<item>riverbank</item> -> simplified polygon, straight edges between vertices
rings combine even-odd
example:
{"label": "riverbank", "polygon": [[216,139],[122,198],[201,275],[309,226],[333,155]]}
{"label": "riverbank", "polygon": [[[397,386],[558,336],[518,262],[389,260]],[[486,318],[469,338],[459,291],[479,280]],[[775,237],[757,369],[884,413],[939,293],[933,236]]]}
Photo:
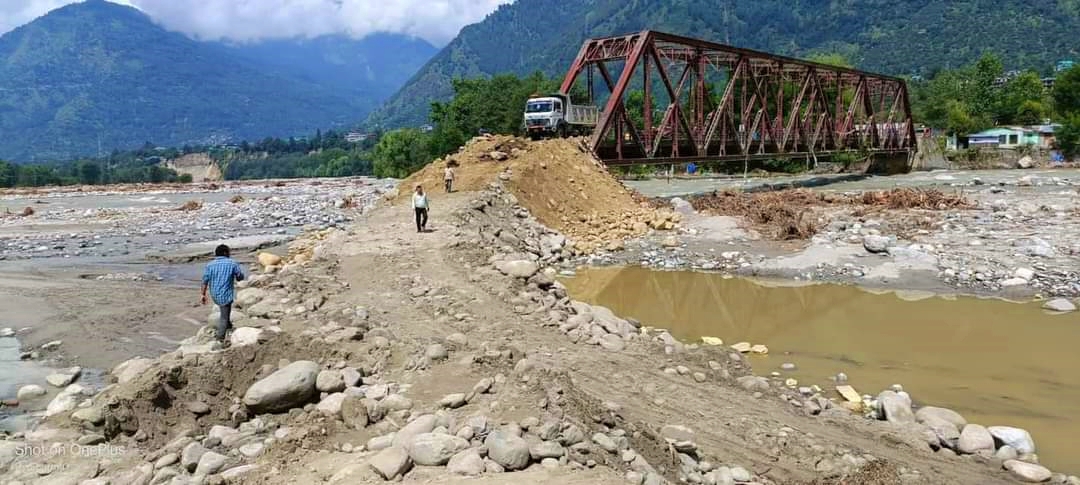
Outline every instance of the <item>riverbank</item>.
{"label": "riverbank", "polygon": [[[253,278],[240,297],[244,314],[263,324],[235,334],[232,348],[221,351],[205,343],[205,332],[159,360],[131,362],[114,373],[122,382],[96,395],[77,419],[91,423],[84,431],[68,431],[66,414],[58,414],[35,432],[4,442],[13,451],[40,442],[100,442],[121,453],[108,459],[50,456],[8,459],[15,477],[50,480],[68,477],[107,479],[121,483],[178,477],[217,483],[377,483],[403,475],[403,483],[458,483],[464,475],[482,474],[486,483],[869,483],[1012,483],[999,458],[932,450],[922,425],[908,420],[870,421],[822,395],[801,396],[777,378],[751,376],[751,360],[727,348],[677,342],[665,333],[642,333],[635,322],[571,300],[546,268],[565,259],[558,237],[532,219],[506,194],[457,193],[438,197],[430,233],[416,234],[407,205],[376,208],[346,230],[332,229],[294,243],[293,255],[279,272]],[[1026,470],[1021,462],[1009,462],[1009,468]]]}
{"label": "riverbank", "polygon": [[[717,271],[740,275],[841,283],[878,288],[953,292],[1019,298],[1080,297],[1080,266],[1075,255],[1080,253],[1080,198],[1077,191],[1080,173],[1072,169],[1054,170],[1014,170],[963,172],[925,172],[893,177],[877,177],[779,193],[776,198],[790,197],[794,202],[785,207],[814,229],[809,236],[777,241],[774,227],[758,225],[741,218],[715,214],[697,209],[680,197],[659,200],[680,213],[685,221],[676,234],[657,234],[574,260],[576,264],[611,266],[638,265],[651,268]],[[797,201],[815,197],[850,198],[873,192],[883,193],[896,189],[934,192],[969,201],[969,207],[895,209],[885,206],[833,203],[803,203]],[[736,185],[702,185],[701,181],[670,186],[656,181],[634,184],[648,195],[685,195],[709,190],[728,191],[740,188]]]}

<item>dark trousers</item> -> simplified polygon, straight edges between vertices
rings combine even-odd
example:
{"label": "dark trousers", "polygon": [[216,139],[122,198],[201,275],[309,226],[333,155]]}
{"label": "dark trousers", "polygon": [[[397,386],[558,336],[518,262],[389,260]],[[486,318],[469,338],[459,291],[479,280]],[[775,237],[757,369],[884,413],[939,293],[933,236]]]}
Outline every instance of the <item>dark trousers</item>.
{"label": "dark trousers", "polygon": [[445,183],[445,191],[448,193],[452,192],[452,188],[453,180],[449,179],[448,179],[444,181]]}
{"label": "dark trousers", "polygon": [[415,219],[418,232],[422,232],[426,227],[427,222],[428,218],[428,209],[424,208],[415,208]]}
{"label": "dark trousers", "polygon": [[216,329],[215,336],[219,341],[224,341],[227,331],[232,328],[231,319],[231,311],[232,303],[218,306],[220,314],[218,325]]}

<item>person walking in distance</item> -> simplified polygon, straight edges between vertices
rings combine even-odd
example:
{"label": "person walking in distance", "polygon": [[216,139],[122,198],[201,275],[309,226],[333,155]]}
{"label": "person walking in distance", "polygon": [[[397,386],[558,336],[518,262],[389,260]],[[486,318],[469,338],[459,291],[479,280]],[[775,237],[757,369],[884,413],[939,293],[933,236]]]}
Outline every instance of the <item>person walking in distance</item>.
{"label": "person walking in distance", "polygon": [[236,281],[244,280],[245,276],[239,264],[230,257],[230,248],[225,245],[219,245],[215,250],[215,258],[205,268],[201,293],[201,303],[205,306],[208,302],[208,294],[219,308],[220,314],[215,336],[218,341],[224,342],[228,331],[232,328],[231,321],[231,310],[235,297],[234,285]]}
{"label": "person walking in distance", "polygon": [[455,174],[452,168],[448,165],[444,171],[444,175],[445,191],[448,193],[452,192],[452,186],[455,178]]}
{"label": "person walking in distance", "polygon": [[413,197],[413,206],[415,214],[415,219],[417,230],[417,232],[424,232],[425,231],[428,218],[428,199],[421,185],[416,185]]}

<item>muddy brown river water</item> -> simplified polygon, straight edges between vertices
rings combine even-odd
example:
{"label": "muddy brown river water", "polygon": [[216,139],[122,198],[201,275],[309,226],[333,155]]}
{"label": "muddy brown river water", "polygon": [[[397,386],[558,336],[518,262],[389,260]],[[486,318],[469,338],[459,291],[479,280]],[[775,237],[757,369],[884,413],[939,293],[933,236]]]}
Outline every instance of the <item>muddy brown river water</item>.
{"label": "muddy brown river water", "polygon": [[835,384],[829,379],[842,371],[860,393],[875,395],[895,383],[902,384],[917,404],[949,407],[961,413],[968,421],[985,425],[1007,425],[1025,428],[1033,435],[1041,462],[1053,470],[1073,474],[1080,472],[1080,453],[1074,437],[1080,435],[1080,335],[1080,314],[1053,315],[1043,311],[1039,303],[1018,303],[989,299],[870,292],[855,287],[822,284],[793,286],[789,283],[755,281],[705,273],[653,271],[641,268],[599,268],[583,271],[564,281],[574,298],[611,308],[617,314],[638,319],[645,325],[664,328],[683,341],[699,341],[702,336],[720,337],[726,345],[742,341],[768,345],[771,354],[751,359],[757,374],[766,376],[788,361],[797,365],[797,371],[781,372],[805,385],[817,384],[830,391]]}

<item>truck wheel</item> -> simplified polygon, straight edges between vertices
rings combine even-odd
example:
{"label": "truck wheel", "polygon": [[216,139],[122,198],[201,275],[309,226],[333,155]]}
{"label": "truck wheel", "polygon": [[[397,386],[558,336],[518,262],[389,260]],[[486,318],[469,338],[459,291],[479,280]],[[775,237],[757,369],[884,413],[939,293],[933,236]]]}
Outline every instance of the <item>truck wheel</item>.
{"label": "truck wheel", "polygon": [[567,138],[568,136],[568,130],[567,125],[564,123],[559,125],[558,130],[558,136],[561,138]]}

